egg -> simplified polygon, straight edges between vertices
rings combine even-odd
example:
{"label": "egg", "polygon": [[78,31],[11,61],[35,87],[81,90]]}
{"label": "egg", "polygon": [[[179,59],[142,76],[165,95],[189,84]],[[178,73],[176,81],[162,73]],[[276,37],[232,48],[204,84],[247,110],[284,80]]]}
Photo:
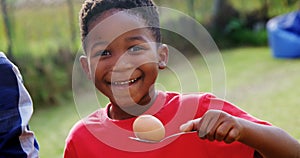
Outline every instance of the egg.
{"label": "egg", "polygon": [[159,141],[165,137],[165,129],[161,121],[157,118],[151,115],[140,115],[140,116],[136,118],[133,124],[133,129],[134,133],[137,138],[142,139],[154,141]]}

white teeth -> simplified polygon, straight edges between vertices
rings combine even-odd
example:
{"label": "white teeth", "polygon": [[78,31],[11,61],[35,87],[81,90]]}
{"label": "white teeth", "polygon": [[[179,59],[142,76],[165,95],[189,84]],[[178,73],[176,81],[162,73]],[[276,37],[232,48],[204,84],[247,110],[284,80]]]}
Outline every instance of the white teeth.
{"label": "white teeth", "polygon": [[128,81],[123,81],[117,82],[119,81],[115,82],[112,82],[112,84],[117,85],[129,85],[127,84],[134,83],[136,80],[137,82],[137,79],[133,79]]}

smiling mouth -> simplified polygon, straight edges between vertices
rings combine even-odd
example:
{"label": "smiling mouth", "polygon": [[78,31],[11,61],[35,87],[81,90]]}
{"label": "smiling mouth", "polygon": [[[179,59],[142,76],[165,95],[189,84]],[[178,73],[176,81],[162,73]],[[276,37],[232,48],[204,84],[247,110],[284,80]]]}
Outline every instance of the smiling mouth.
{"label": "smiling mouth", "polygon": [[111,85],[116,86],[127,86],[132,84],[136,82],[140,79],[142,78],[140,77],[137,78],[125,81],[115,81],[110,83]]}

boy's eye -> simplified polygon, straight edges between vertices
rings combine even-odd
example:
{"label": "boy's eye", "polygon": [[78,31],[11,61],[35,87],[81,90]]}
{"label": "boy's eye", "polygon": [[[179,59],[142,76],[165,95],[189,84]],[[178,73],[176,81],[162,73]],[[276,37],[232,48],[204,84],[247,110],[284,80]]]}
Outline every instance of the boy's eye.
{"label": "boy's eye", "polygon": [[137,52],[145,50],[145,48],[141,46],[134,46],[130,48],[129,47],[129,52]]}
{"label": "boy's eye", "polygon": [[100,50],[102,51],[98,51],[97,54],[96,52],[94,56],[103,56],[104,57],[109,56],[112,54],[107,50]]}

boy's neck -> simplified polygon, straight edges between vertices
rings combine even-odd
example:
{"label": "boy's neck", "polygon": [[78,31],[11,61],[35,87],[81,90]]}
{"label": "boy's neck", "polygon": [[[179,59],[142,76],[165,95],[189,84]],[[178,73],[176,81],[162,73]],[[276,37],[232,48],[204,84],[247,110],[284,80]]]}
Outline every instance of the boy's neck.
{"label": "boy's neck", "polygon": [[151,98],[149,103],[144,105],[134,105],[129,107],[125,109],[126,108],[120,108],[120,106],[112,104],[112,102],[108,110],[108,117],[115,120],[123,120],[132,118],[140,115],[146,112],[152,106],[155,101],[157,96],[157,92],[155,90],[154,93],[153,92],[152,97],[148,96]]}

